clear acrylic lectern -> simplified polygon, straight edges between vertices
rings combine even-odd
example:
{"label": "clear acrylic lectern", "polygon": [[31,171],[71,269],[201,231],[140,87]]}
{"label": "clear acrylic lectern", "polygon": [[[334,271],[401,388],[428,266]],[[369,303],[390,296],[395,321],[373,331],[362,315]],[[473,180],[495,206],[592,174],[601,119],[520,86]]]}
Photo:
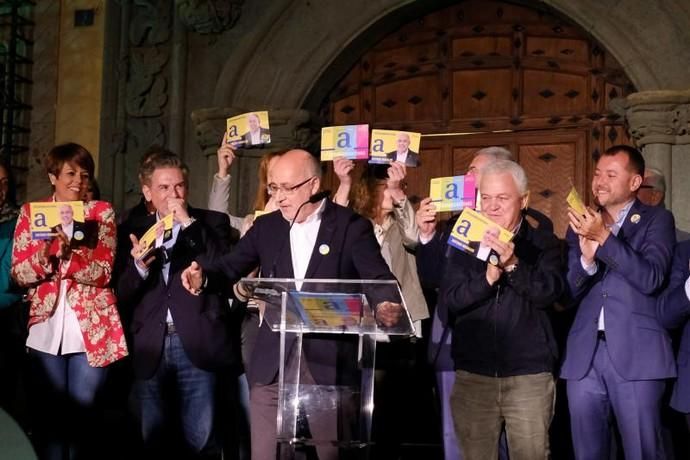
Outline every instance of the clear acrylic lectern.
{"label": "clear acrylic lectern", "polygon": [[[254,298],[261,306],[263,320],[280,337],[277,436],[281,457],[287,457],[296,445],[327,446],[342,448],[366,447],[370,442],[373,405],[375,359],[377,335],[411,335],[415,333],[397,281],[365,280],[247,278],[241,281],[254,292]],[[338,343],[338,356],[333,356],[330,364],[338,375],[329,382],[318,382],[315,376],[317,368],[324,365],[323,350],[314,349],[321,344],[332,345],[333,341]],[[321,356],[314,362],[313,358],[320,352]]]}

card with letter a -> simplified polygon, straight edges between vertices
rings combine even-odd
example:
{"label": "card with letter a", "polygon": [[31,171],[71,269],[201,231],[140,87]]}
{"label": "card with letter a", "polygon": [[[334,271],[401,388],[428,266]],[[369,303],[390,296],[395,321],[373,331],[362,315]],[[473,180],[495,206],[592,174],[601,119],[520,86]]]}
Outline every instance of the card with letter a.
{"label": "card with letter a", "polygon": [[419,152],[421,137],[421,133],[402,131],[374,129],[371,133],[371,143],[369,163],[386,164],[396,161],[404,162],[409,167],[415,167],[419,165]]}
{"label": "card with letter a", "polygon": [[474,176],[456,176],[432,178],[430,182],[430,196],[438,212],[455,211],[467,208],[474,208],[476,200],[476,185]]}
{"label": "card with letter a", "polygon": [[579,214],[583,215],[587,212],[583,201],[579,194],[574,186],[572,186],[570,191],[566,198],[568,205]]}
{"label": "card with letter a", "polygon": [[[56,236],[58,228],[62,229],[63,226],[72,225],[76,222],[83,228],[84,218],[84,205],[82,201],[65,201],[61,202],[30,202],[30,227],[32,239],[50,239]],[[84,239],[83,230],[80,238]],[[75,233],[74,238],[80,236]]]}
{"label": "card with letter a", "polygon": [[270,128],[269,123],[268,111],[259,111],[242,114],[226,119],[226,141],[237,148],[249,148],[255,146],[262,146],[271,142]]}
{"label": "card with letter a", "polygon": [[172,238],[173,214],[171,213],[149,228],[139,240],[139,244],[143,247],[143,251],[139,254],[138,258],[145,256],[149,251],[155,247],[155,243],[158,237],[162,235],[164,242]]}
{"label": "card with letter a", "polygon": [[336,157],[342,157],[353,160],[369,158],[369,126],[366,124],[358,125],[334,126],[322,128],[321,135],[321,161],[331,161]]}
{"label": "card with letter a", "polygon": [[448,244],[462,251],[473,255],[481,260],[497,265],[499,261],[498,255],[490,247],[483,244],[482,241],[486,233],[491,233],[500,240],[504,242],[509,242],[514,237],[513,233],[500,226],[481,214],[470,208],[465,208],[460,215],[448,239]]}

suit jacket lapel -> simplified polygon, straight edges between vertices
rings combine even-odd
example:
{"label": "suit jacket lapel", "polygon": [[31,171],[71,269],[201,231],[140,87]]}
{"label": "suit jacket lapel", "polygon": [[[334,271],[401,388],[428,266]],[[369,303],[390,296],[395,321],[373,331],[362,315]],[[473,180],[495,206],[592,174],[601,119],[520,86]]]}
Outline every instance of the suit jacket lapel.
{"label": "suit jacket lapel", "polygon": [[281,217],[280,220],[280,228],[276,229],[275,235],[285,235],[286,240],[276,240],[276,244],[274,250],[277,258],[274,263],[275,267],[268,267],[268,270],[264,276],[271,276],[279,278],[294,278],[294,271],[292,262],[290,236],[289,235],[289,222]]}
{"label": "suit jacket lapel", "polygon": [[646,208],[640,201],[636,199],[622,224],[617,237],[622,241],[630,241],[641,226],[645,224],[644,220],[646,212]]}
{"label": "suit jacket lapel", "polygon": [[[336,214],[335,206],[327,198],[325,208],[322,214],[321,222],[310,260],[306,271],[305,278],[313,278],[315,274],[318,270],[321,263],[330,252],[330,245],[336,229]],[[328,251],[324,251],[328,247]],[[322,252],[327,252],[324,255]],[[322,251],[322,246],[324,250]]]}

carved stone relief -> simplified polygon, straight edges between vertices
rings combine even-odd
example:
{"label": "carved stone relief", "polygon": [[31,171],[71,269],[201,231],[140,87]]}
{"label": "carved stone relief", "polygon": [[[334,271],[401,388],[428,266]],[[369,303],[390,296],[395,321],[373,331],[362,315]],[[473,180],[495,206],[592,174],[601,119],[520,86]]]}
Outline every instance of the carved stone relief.
{"label": "carved stone relief", "polygon": [[200,34],[217,34],[233,27],[239,18],[243,0],[176,0],[176,5],[178,14],[182,22],[190,29]]}
{"label": "carved stone relief", "polygon": [[[308,111],[300,109],[277,109],[269,111],[269,118],[271,134],[271,142],[267,149],[243,149],[238,152],[238,159],[233,165],[235,179],[231,182],[230,209],[237,215],[243,215],[254,210],[251,208],[256,193],[257,185],[256,174],[261,156],[267,152],[283,149],[298,148],[303,148],[314,153],[318,151],[318,144],[319,127],[316,115]],[[226,119],[232,116],[248,112],[247,108],[228,107],[226,108],[207,108],[193,111],[191,115],[194,126],[197,142],[208,159],[210,173],[207,181],[211,181],[210,175],[215,169],[216,158],[212,158],[216,153],[224,133],[226,124]]]}
{"label": "carved stone relief", "polygon": [[630,133],[636,144],[640,147],[650,144],[669,144],[673,145],[690,144],[689,126],[690,122],[688,113],[690,109],[690,91],[647,91],[630,94],[626,99],[618,99],[612,104],[612,108],[625,116],[630,129]]}
{"label": "carved stone relief", "polygon": [[126,106],[128,115],[134,117],[156,117],[162,115],[162,110],[167,102],[167,79],[162,75],[162,71],[169,58],[169,50],[162,50],[155,47],[149,48],[135,48],[131,50],[130,69],[130,76],[127,88]]}
{"label": "carved stone relief", "polygon": [[[271,133],[271,140],[270,149],[297,148],[313,149],[319,133],[318,129],[317,116],[309,111],[298,109],[278,109],[269,111],[269,117]],[[246,108],[227,107],[229,108],[206,108],[193,111],[191,115],[194,124],[197,142],[206,155],[214,155],[225,130],[226,119],[235,115],[247,112]]]}
{"label": "carved stone relief", "polygon": [[132,46],[155,45],[166,43],[170,39],[171,29],[170,25],[171,21],[171,11],[169,7],[169,1],[165,0],[134,0],[133,5],[133,16],[130,23],[129,34],[130,43]]}
{"label": "carved stone relief", "polygon": [[124,163],[124,199],[126,204],[131,204],[139,196],[138,171],[138,158],[151,145],[165,145],[167,129],[166,109],[169,97],[169,80],[168,71],[171,49],[171,29],[173,11],[170,2],[165,0],[136,0],[132,3],[128,34],[129,41],[125,56],[127,81],[125,91],[124,105],[126,133],[124,137],[124,153],[127,158]]}

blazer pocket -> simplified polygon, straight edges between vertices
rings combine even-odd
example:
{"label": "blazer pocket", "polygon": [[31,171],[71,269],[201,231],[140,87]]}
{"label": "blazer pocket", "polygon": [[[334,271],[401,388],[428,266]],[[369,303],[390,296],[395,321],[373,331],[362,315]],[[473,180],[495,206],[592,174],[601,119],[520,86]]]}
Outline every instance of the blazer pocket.
{"label": "blazer pocket", "polygon": [[664,333],[665,333],[665,329],[661,326],[655,317],[633,312],[633,316],[635,323],[636,327],[645,329],[649,329]]}

